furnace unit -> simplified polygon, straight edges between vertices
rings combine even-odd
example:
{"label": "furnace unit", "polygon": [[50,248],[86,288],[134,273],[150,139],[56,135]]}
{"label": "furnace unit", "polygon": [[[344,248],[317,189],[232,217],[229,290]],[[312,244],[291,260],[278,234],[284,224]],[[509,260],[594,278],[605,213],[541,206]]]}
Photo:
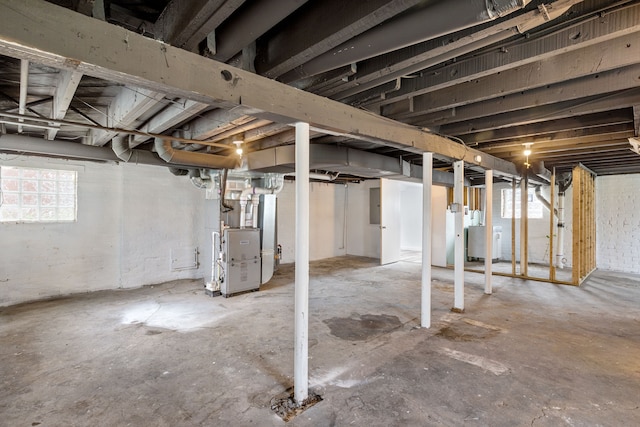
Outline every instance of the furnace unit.
{"label": "furnace unit", "polygon": [[224,230],[223,237],[223,257],[222,261],[226,279],[222,281],[220,288],[222,295],[229,296],[240,293],[259,289],[261,282],[260,229],[235,229],[229,228]]}

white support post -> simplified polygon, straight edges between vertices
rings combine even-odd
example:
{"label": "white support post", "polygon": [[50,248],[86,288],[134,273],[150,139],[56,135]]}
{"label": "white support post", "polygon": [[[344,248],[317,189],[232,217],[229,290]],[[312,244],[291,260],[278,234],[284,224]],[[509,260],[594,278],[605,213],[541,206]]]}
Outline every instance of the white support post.
{"label": "white support post", "polygon": [[460,312],[464,312],[464,217],[464,200],[463,196],[464,188],[464,160],[454,162],[454,203],[457,207],[457,212],[455,212],[455,241],[454,264],[454,304],[453,311]]}
{"label": "white support post", "polygon": [[302,404],[308,397],[308,308],[309,286],[309,143],[309,123],[298,122],[295,126],[296,133],[295,154],[296,186],[295,190],[296,196],[296,227],[295,231],[296,237],[295,274],[295,334],[294,367],[294,398],[297,404]]}
{"label": "white support post", "polygon": [[528,185],[527,172],[525,171],[520,183],[521,187],[520,189],[521,201],[520,230],[520,274],[523,276],[528,276]]}
{"label": "white support post", "polygon": [[493,248],[493,227],[492,223],[493,207],[493,170],[485,170],[485,217],[486,239],[485,264],[485,294],[489,295],[492,294],[492,270]]}
{"label": "white support post", "polygon": [[432,273],[431,269],[432,249],[432,210],[431,210],[433,167],[433,153],[423,153],[423,209],[422,232],[422,279],[421,302],[421,327],[430,328],[431,324],[431,279]]}

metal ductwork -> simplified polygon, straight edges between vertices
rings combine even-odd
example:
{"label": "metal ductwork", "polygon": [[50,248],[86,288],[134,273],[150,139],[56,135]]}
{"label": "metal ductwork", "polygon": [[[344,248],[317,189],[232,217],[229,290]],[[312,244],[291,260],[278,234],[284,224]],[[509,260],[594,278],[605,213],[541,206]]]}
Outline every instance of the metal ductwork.
{"label": "metal ductwork", "polygon": [[553,213],[557,218],[558,214],[558,213],[557,209],[551,207],[550,203],[541,193],[541,187],[536,185],[535,190],[535,195],[536,197],[549,212],[553,212]]}
{"label": "metal ductwork", "polygon": [[445,1],[429,2],[420,9],[413,9],[391,20],[369,30],[322,54],[281,76],[278,80],[288,83],[303,78],[315,75],[405,47],[458,31],[499,18],[524,8],[531,0],[449,0]]}
{"label": "metal ductwork", "polygon": [[[62,158],[92,161],[109,162],[119,162],[123,160],[107,147],[86,145],[74,142],[54,140],[55,141],[44,141],[40,138],[7,134],[0,137],[0,151],[6,152]],[[152,152],[141,150],[130,150],[127,161],[138,164],[142,164],[167,167],[168,166],[165,162]]]}
{"label": "metal ductwork", "polygon": [[128,138],[123,136],[117,136],[112,139],[111,145],[112,143],[112,149],[118,158],[128,163],[133,154],[133,150],[129,146]]}
{"label": "metal ductwork", "polygon": [[[310,146],[310,169],[350,175],[366,178],[388,178],[418,181],[422,179],[422,167],[409,164],[396,158],[368,152],[351,148],[326,145],[315,144]],[[248,170],[257,172],[289,174],[295,170],[295,146],[289,145],[248,153],[246,157],[246,166]],[[434,185],[453,186],[453,174],[434,170],[433,179]]]}
{"label": "metal ductwork", "polygon": [[233,169],[239,166],[241,160],[234,156],[224,156],[211,154],[177,150],[173,148],[170,139],[155,138],[155,148],[160,158],[169,164],[174,165],[187,165],[195,167],[211,169]]}

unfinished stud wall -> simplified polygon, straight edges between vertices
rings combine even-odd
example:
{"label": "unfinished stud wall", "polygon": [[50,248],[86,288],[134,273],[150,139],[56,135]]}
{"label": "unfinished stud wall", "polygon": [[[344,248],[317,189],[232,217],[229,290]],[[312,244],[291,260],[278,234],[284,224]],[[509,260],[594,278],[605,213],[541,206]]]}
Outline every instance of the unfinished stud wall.
{"label": "unfinished stud wall", "polygon": [[29,224],[1,223],[0,230],[2,255],[0,259],[0,306],[67,294],[125,287],[135,287],[178,279],[203,277],[202,268],[172,271],[171,254],[182,256],[183,252],[206,244],[203,232],[203,210],[204,194],[183,177],[175,177],[164,168],[147,166],[106,164],[48,159],[23,156],[12,160],[3,160],[3,165],[37,168],[78,170],[78,221],[73,223]]}
{"label": "unfinished stud wall", "polygon": [[640,174],[630,174],[632,175],[609,176],[596,177],[596,264],[598,269],[640,274],[640,213]]}
{"label": "unfinished stud wall", "polygon": [[[549,246],[549,210],[543,209],[543,218],[539,219],[529,218],[529,240],[528,254],[530,263],[548,264],[549,260],[548,254]],[[502,226],[502,235],[501,246],[502,260],[511,261],[511,218],[501,218],[501,193],[503,189],[511,190],[511,184],[505,183],[496,183],[494,187],[493,210],[493,226]],[[566,191],[565,204],[565,223],[566,223],[563,253],[567,256],[567,267],[571,266],[571,245],[571,226],[572,196],[572,186]],[[520,220],[516,219],[516,261],[519,262],[520,252]],[[542,195],[548,200],[550,200],[550,187],[542,187]],[[557,253],[556,236],[554,236],[554,253]],[[555,200],[556,205],[558,198],[556,193]]]}
{"label": "unfinished stud wall", "polygon": [[573,283],[577,285],[581,283],[596,267],[596,236],[595,203],[595,177],[588,171],[580,166],[573,168],[572,176],[573,198],[572,223],[573,236],[572,241],[572,247]]}

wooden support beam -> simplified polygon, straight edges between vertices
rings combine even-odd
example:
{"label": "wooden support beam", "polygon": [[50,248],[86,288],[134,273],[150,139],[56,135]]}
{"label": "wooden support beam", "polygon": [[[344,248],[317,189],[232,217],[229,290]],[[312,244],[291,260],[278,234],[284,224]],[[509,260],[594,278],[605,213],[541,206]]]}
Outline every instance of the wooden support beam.
{"label": "wooden support beam", "polygon": [[[82,78],[82,73],[66,70],[61,70],[59,74],[55,92],[53,98],[51,117],[56,120],[63,120],[70,105],[76,90]],[[58,129],[47,129],[45,136],[46,140],[53,140],[58,132]]]}
{"label": "wooden support beam", "polygon": [[302,91],[260,76],[223,64],[84,16],[44,1],[34,0],[19,2],[0,0],[3,12],[0,16],[0,54],[18,58],[29,58],[39,63],[58,68],[75,70],[96,77],[202,103],[219,105],[261,118],[282,123],[307,122],[313,127],[326,130],[330,133],[349,135],[354,138],[395,146],[417,153],[432,152],[441,158],[455,159],[513,176],[518,172],[513,164],[475,150],[443,137],[411,126],[389,120],[355,108]]}

